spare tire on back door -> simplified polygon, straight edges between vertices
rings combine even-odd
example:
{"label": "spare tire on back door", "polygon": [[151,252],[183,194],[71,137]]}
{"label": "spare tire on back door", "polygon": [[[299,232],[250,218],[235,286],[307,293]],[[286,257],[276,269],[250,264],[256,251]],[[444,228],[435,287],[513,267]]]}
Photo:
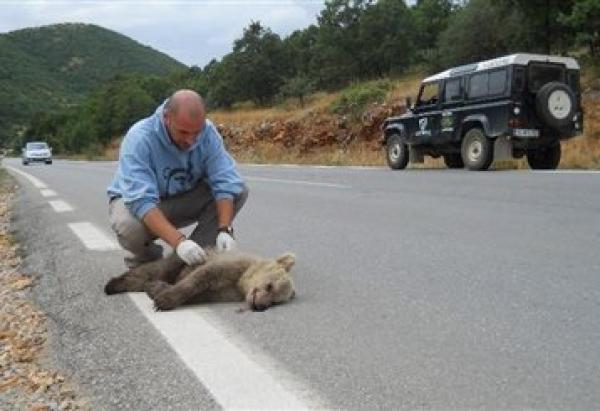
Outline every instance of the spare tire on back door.
{"label": "spare tire on back door", "polygon": [[541,87],[537,93],[536,98],[536,111],[541,121],[549,127],[557,129],[567,126],[571,123],[575,110],[577,106],[577,102],[574,94],[570,87],[565,84],[558,82],[550,82]]}

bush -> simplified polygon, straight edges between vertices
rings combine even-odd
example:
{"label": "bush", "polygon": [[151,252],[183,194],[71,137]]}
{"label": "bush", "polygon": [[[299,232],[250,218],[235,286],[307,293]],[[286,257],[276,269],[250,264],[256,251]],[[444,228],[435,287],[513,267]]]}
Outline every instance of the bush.
{"label": "bush", "polygon": [[347,114],[356,119],[360,118],[367,105],[374,102],[383,102],[392,85],[389,80],[379,80],[368,82],[355,84],[345,89],[340,93],[340,97],[331,104],[331,111],[338,114]]}

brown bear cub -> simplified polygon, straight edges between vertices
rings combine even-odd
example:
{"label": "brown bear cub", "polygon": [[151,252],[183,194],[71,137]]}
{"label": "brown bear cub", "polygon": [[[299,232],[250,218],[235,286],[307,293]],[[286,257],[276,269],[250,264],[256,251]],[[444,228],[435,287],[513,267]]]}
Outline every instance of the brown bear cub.
{"label": "brown bear cub", "polygon": [[174,254],[162,259],[141,265],[124,273],[120,276],[111,279],[105,286],[105,293],[109,295],[125,292],[145,291],[153,301],[157,310],[170,310],[185,304],[206,302],[245,301],[253,311],[262,311],[274,304],[286,302],[295,296],[290,271],[295,262],[295,256],[289,252],[274,259],[264,259],[236,251],[220,253],[209,250],[205,262],[195,266],[188,266]]}

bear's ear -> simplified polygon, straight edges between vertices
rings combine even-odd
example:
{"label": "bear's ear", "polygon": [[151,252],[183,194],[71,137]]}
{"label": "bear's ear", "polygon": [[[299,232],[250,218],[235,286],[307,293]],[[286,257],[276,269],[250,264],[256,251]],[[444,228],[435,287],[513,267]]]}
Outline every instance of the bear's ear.
{"label": "bear's ear", "polygon": [[292,253],[285,253],[277,258],[276,261],[279,264],[283,266],[285,270],[289,272],[292,267],[295,263],[295,255]]}

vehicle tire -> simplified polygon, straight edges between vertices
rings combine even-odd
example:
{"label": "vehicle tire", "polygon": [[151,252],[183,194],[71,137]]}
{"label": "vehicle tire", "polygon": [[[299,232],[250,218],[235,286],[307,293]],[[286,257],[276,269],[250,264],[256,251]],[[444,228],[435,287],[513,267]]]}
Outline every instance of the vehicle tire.
{"label": "vehicle tire", "polygon": [[408,145],[403,142],[398,134],[393,134],[388,138],[386,146],[386,156],[388,164],[392,169],[404,169],[408,165],[409,159],[409,152]]}
{"label": "vehicle tire", "polygon": [[487,170],[493,161],[493,155],[494,143],[490,139],[486,137],[482,129],[478,128],[472,128],[463,137],[461,148],[461,157],[464,164],[469,170]]}
{"label": "vehicle tire", "polygon": [[527,152],[527,161],[531,169],[549,170],[553,170],[557,168],[560,162],[561,154],[561,144],[558,142],[553,145],[532,150]]}
{"label": "vehicle tire", "polygon": [[49,160],[45,161],[45,164],[50,165],[52,164],[52,160]]}
{"label": "vehicle tire", "polygon": [[447,167],[452,169],[463,168],[464,164],[462,158],[460,154],[447,154],[445,155],[444,156],[444,162]]}
{"label": "vehicle tire", "polygon": [[541,87],[536,94],[536,111],[541,121],[548,126],[552,128],[558,129],[572,124],[572,120],[576,107],[576,99],[574,94],[570,87],[565,84],[558,82],[550,82]]}
{"label": "vehicle tire", "polygon": [[27,166],[28,165],[28,161],[24,160],[22,161],[22,165]]}

